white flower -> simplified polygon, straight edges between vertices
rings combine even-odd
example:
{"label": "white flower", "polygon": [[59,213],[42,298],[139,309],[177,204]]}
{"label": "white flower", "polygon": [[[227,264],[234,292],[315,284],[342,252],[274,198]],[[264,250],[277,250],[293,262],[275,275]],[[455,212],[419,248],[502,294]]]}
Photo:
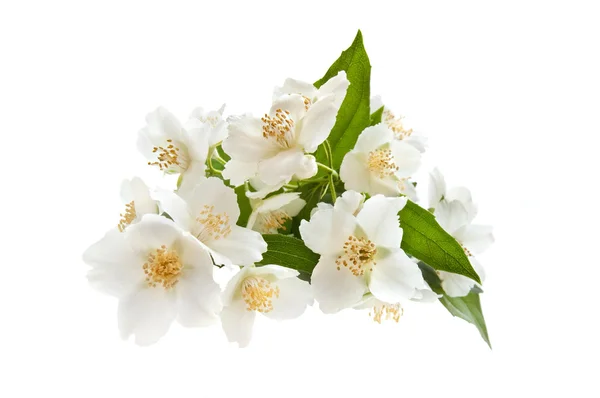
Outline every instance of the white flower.
{"label": "white flower", "polygon": [[320,206],[308,222],[304,220],[300,226],[300,233],[307,247],[321,256],[313,272],[311,280],[315,296],[323,312],[330,313],[356,305],[369,292],[378,299],[390,303],[395,303],[405,299],[421,298],[421,289],[428,289],[417,264],[410,259],[400,247],[402,236],[402,230],[399,224],[398,213],[406,204],[407,198],[387,198],[381,195],[374,196],[362,204],[356,192],[346,191],[334,206]]}
{"label": "white flower", "polygon": [[165,191],[157,192],[156,196],[160,201],[164,210],[177,224],[197,238],[210,252],[215,263],[221,265],[250,265],[261,260],[263,254],[268,248],[260,233],[236,225],[240,212],[237,201],[237,197],[233,189],[227,186],[218,178],[212,177],[199,179],[195,188],[183,197],[173,193]]}
{"label": "white flower", "polygon": [[305,98],[297,94],[280,96],[273,104],[270,112],[261,119],[247,115],[229,119],[229,135],[223,143],[223,149],[232,158],[225,167],[223,177],[235,185],[239,185],[248,179],[254,178],[269,187],[276,189],[294,178],[305,179],[314,176],[318,170],[315,158],[311,155],[328,136],[335,122],[338,109],[335,105],[336,96],[332,95],[322,98],[312,105],[305,103]]}
{"label": "white flower", "polygon": [[248,221],[247,227],[256,231],[262,234],[276,234],[281,229],[286,230],[285,224],[300,212],[307,202],[299,197],[299,193],[295,192],[293,193],[284,193],[272,196],[263,200],[259,199],[251,200],[253,210]]}
{"label": "white flower", "polygon": [[206,134],[209,147],[213,147],[226,138],[227,134],[227,123],[223,118],[223,114],[225,107],[225,103],[218,110],[206,112],[201,106],[193,110],[187,123],[186,124],[186,129],[190,130],[201,129],[207,129]]}
{"label": "white flower", "polygon": [[[415,131],[411,128],[406,128],[404,125],[404,116],[396,117],[388,107],[385,107],[382,115],[382,121],[394,134],[394,138],[407,143],[414,147],[422,153],[425,152],[427,145],[427,138],[421,134]],[[370,108],[372,113],[378,110],[384,105],[379,95],[371,97],[370,102]]]}
{"label": "white flower", "polygon": [[369,193],[371,195],[382,194],[388,196],[396,196],[400,193],[406,193],[415,194],[409,190],[414,188],[407,178],[417,171],[421,161],[421,153],[412,146],[404,142],[394,139],[393,132],[381,123],[364,130],[359,137],[353,150],[347,153],[342,162],[340,170],[340,176],[347,190]]}
{"label": "white flower", "polygon": [[154,111],[148,114],[146,118],[147,125],[140,130],[138,137],[138,149],[148,160],[148,164],[157,167],[166,173],[180,173],[182,181],[187,183],[186,179],[193,180],[204,175],[206,158],[208,153],[207,129],[199,127],[184,129],[178,120],[164,108],[160,107]]}
{"label": "white flower", "polygon": [[221,315],[222,326],[229,341],[238,343],[241,348],[247,346],[251,338],[253,326],[257,311],[272,319],[283,320],[295,318],[301,315],[309,304],[313,303],[310,284],[295,277],[299,274],[297,271],[276,265],[266,265],[259,267],[250,266],[242,268],[228,283],[223,294],[223,309]]}
{"label": "white flower", "polygon": [[91,246],[83,255],[84,261],[92,267],[88,274],[88,279],[94,287],[119,299],[118,322],[122,337],[125,339],[134,334],[137,345],[147,345],[156,342],[167,332],[172,322],[176,319],[185,327],[204,326],[218,321],[218,314],[221,310],[220,289],[213,279],[213,265],[209,255],[193,237],[185,233],[171,221],[161,216],[148,214],[139,223],[129,226],[122,234],[115,229],[108,232],[103,239]]}
{"label": "white flower", "polygon": [[154,214],[158,213],[158,206],[156,201],[151,198],[149,189],[145,183],[138,177],[135,177],[130,180],[124,180],[121,187],[121,198],[125,205],[125,211],[120,214],[121,218],[117,227],[120,232],[123,232],[127,226],[139,222],[145,214]]}
{"label": "white flower", "polygon": [[310,106],[318,101],[331,95],[335,95],[334,106],[339,109],[345,97],[348,87],[350,83],[347,78],[345,71],[340,71],[337,75],[333,77],[326,82],[318,89],[311,83],[301,81],[290,78],[286,79],[282,87],[276,87],[273,94],[273,101],[287,94],[298,94],[304,97],[306,106]]}
{"label": "white flower", "polygon": [[[474,256],[486,250],[494,241],[491,226],[471,224],[477,213],[477,209],[473,201],[469,190],[463,187],[453,189],[446,191],[446,186],[443,176],[436,168],[430,176],[430,207],[434,210],[434,214],[440,226],[456,239],[465,251],[474,269],[480,277],[482,283],[485,278],[484,269]],[[444,271],[437,271],[440,278],[442,287],[447,295],[453,297],[460,297],[468,295],[476,282],[465,276]]]}

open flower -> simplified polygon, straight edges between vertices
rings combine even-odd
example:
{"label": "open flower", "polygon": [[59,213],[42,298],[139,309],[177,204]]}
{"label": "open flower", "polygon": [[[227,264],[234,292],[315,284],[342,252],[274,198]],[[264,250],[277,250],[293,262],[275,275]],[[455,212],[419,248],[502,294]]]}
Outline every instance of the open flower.
{"label": "open flower", "polygon": [[[411,128],[407,128],[404,124],[404,117],[400,116],[396,117],[388,107],[384,107],[382,118],[382,123],[386,125],[394,134],[394,138],[404,142],[414,147],[422,153],[425,152],[427,145],[427,138],[421,134],[415,131]],[[380,96],[373,96],[370,101],[371,112],[374,112],[384,106]]]}
{"label": "open flower", "polygon": [[235,185],[253,177],[269,187],[279,187],[295,178],[304,179],[314,176],[318,170],[315,158],[311,155],[328,136],[335,122],[338,109],[335,105],[336,96],[332,95],[322,98],[310,106],[306,104],[303,96],[296,94],[280,96],[273,104],[269,113],[260,118],[246,115],[229,119],[229,135],[223,143],[223,149],[232,158],[225,167],[223,177],[230,180]]}
{"label": "open flower", "polygon": [[299,273],[294,270],[276,265],[267,265],[259,267],[250,266],[242,268],[228,283],[223,294],[223,310],[221,314],[222,327],[226,334],[229,341],[238,343],[240,347],[246,347],[250,341],[254,322],[257,312],[261,313],[270,318],[278,320],[285,320],[299,317],[313,301],[310,287],[308,283],[297,278]]}
{"label": "open flower", "polygon": [[388,196],[396,196],[401,193],[414,195],[414,188],[408,179],[420,166],[421,156],[420,152],[407,143],[394,139],[393,132],[381,123],[364,130],[360,135],[353,150],[347,153],[342,162],[340,170],[340,176],[345,185],[346,189],[368,193],[372,195],[381,194]]}
{"label": "open flower", "polygon": [[227,186],[218,178],[213,177],[209,178],[201,178],[193,190],[183,197],[171,192],[165,191],[156,192],[156,196],[160,201],[164,210],[177,224],[197,238],[210,252],[215,263],[221,265],[250,265],[261,260],[263,254],[267,249],[267,245],[259,233],[236,225],[240,212],[237,201],[237,197],[233,189]]}
{"label": "open flower", "polygon": [[92,267],[88,274],[88,279],[94,287],[119,299],[118,322],[122,337],[127,338],[133,334],[137,344],[146,345],[156,342],[167,332],[172,322],[176,319],[185,327],[204,326],[218,321],[218,314],[221,308],[220,289],[213,279],[213,265],[209,255],[202,247],[195,238],[185,233],[171,221],[161,216],[148,214],[138,223],[129,227],[122,233],[111,229],[104,238],[90,247],[83,255],[84,261]]}
{"label": "open flower", "polygon": [[208,151],[207,128],[199,126],[185,130],[178,120],[164,108],[160,107],[154,111],[148,114],[146,118],[147,125],[140,130],[138,137],[138,149],[148,160],[148,164],[168,174],[179,173],[183,182],[187,180],[193,180],[205,174],[205,164]]}
{"label": "open flower", "polygon": [[[492,226],[471,224],[477,213],[477,208],[472,199],[470,191],[463,187],[446,190],[446,185],[443,176],[436,168],[430,177],[430,207],[434,210],[434,214],[441,227],[454,237],[463,248],[473,267],[483,282],[485,275],[483,267],[474,256],[486,250],[494,241]],[[466,296],[477,283],[465,276],[444,271],[437,271],[440,278],[442,287],[447,295],[453,297],[459,297]]]}
{"label": "open flower", "polygon": [[299,193],[296,192],[292,193],[285,193],[272,196],[266,199],[256,199],[251,201],[253,209],[248,221],[247,227],[256,231],[262,234],[276,234],[280,230],[286,230],[286,223],[299,213],[306,204],[304,200],[299,197]]}
{"label": "open flower", "polygon": [[337,75],[333,77],[326,82],[318,89],[311,83],[301,81],[290,78],[286,79],[283,86],[275,88],[273,95],[273,101],[287,94],[300,94],[305,100],[305,104],[309,107],[320,100],[331,95],[335,95],[334,106],[339,109],[345,97],[348,87],[350,83],[347,78],[345,71],[340,71]]}
{"label": "open flower", "polygon": [[321,256],[313,272],[311,280],[315,296],[323,312],[330,313],[353,306],[360,302],[366,293],[370,293],[379,300],[390,303],[394,303],[422,296],[421,290],[427,290],[427,286],[416,263],[409,258],[400,247],[402,236],[402,230],[399,224],[398,213],[406,204],[407,198],[387,198],[381,195],[377,195],[365,201],[361,208],[355,192],[344,192],[343,197],[348,196],[348,200],[338,200],[333,207],[322,206],[313,214],[309,222],[303,220],[300,226],[300,233],[307,247]]}
{"label": "open flower", "polygon": [[139,222],[145,214],[156,214],[158,211],[158,206],[156,201],[151,198],[149,189],[145,183],[138,177],[135,177],[130,180],[124,180],[121,187],[121,198],[125,204],[125,208],[124,212],[120,214],[121,218],[117,227],[120,232],[123,232],[127,226]]}

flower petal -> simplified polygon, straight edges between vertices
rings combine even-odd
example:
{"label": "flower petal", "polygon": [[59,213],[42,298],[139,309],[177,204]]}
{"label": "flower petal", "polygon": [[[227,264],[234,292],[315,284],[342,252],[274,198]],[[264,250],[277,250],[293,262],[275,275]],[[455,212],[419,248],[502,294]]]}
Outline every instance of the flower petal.
{"label": "flower petal", "polygon": [[278,320],[285,320],[299,317],[305,310],[307,306],[312,304],[313,300],[311,285],[307,282],[294,277],[278,280],[275,285],[279,287],[279,293],[278,297],[272,300],[273,309],[263,315]]}
{"label": "flower petal", "polygon": [[322,255],[331,254],[336,254],[342,251],[344,243],[349,236],[355,234],[357,226],[357,221],[350,213],[337,209],[325,209],[320,209],[311,217],[310,221],[302,220],[299,230],[306,246],[314,252]]}
{"label": "flower petal", "polygon": [[453,236],[472,252],[477,254],[485,251],[494,243],[494,239],[491,226],[468,224],[456,230]]}
{"label": "flower petal", "polygon": [[473,201],[471,193],[467,188],[463,187],[454,187],[449,189],[444,198],[448,201],[460,201],[463,206],[466,209],[469,223],[473,221],[478,212],[477,205]]}
{"label": "flower petal", "polygon": [[222,174],[224,179],[229,181],[230,184],[237,187],[243,184],[248,180],[255,176],[257,172],[258,168],[258,163],[254,162],[243,162],[236,159],[230,159],[226,164]]}
{"label": "flower petal", "polygon": [[406,299],[414,298],[416,289],[426,288],[419,266],[410,259],[401,249],[397,249],[382,258],[376,257],[376,265],[374,265],[369,284],[369,288],[372,294],[380,300],[390,303],[396,303]]}
{"label": "flower petal", "polygon": [[429,207],[435,209],[436,209],[440,201],[445,198],[446,192],[446,186],[445,179],[437,167],[430,173],[429,184]]}
{"label": "flower petal", "polygon": [[458,229],[466,225],[467,221],[467,212],[462,204],[458,201],[446,202],[448,201],[444,200],[439,202],[434,214],[441,227],[453,236]]}
{"label": "flower petal", "polygon": [[307,174],[305,171],[305,154],[298,148],[293,148],[288,150],[279,152],[274,156],[260,162],[258,166],[258,178],[266,184],[269,185],[275,185],[283,182],[285,183],[290,182],[295,173]]}
{"label": "flower petal", "polygon": [[[220,289],[218,284],[213,280],[212,273],[207,273],[195,268],[184,269],[183,277],[179,281],[176,287],[178,298],[178,319],[179,323],[186,327],[197,327],[211,325],[218,321],[220,312],[222,308],[220,296]],[[210,257],[206,254],[207,258],[203,260],[211,267],[213,267]]]}
{"label": "flower petal", "polygon": [[395,173],[396,176],[400,178],[412,176],[419,169],[421,162],[421,153],[414,147],[404,142],[395,140],[390,145],[395,164],[399,168]]}
{"label": "flower petal", "polygon": [[375,195],[365,202],[362,209],[357,216],[358,223],[371,241],[378,247],[399,248],[401,243],[403,231],[400,225],[398,212],[405,206],[407,201],[406,197],[388,198],[381,195]]}
{"label": "flower petal", "polygon": [[221,265],[251,265],[261,260],[263,254],[267,249],[267,244],[259,233],[246,228],[243,228],[236,225],[231,225],[231,232],[228,236],[204,242],[211,250],[212,257],[215,263]]}
{"label": "flower petal", "polygon": [[275,101],[284,95],[289,94],[298,94],[306,97],[312,100],[315,96],[317,92],[317,88],[313,84],[297,80],[296,79],[288,78],[281,87],[275,87],[272,100]]}
{"label": "flower petal", "polygon": [[157,342],[160,338],[166,334],[177,314],[176,307],[176,297],[174,291],[168,291],[161,287],[151,287],[145,286],[119,302],[118,313],[118,323],[122,338],[127,339],[130,335],[134,335],[135,341],[138,345],[149,345]]}
{"label": "flower petal", "polygon": [[451,273],[443,271],[438,271],[438,274],[441,280],[441,285],[444,291],[448,296],[453,297],[462,297],[467,296],[476,282],[471,279],[460,274]]}
{"label": "flower petal", "polygon": [[366,128],[359,136],[354,148],[356,150],[364,153],[368,153],[377,149],[384,145],[388,144],[394,140],[393,132],[382,123]]}
{"label": "flower petal", "polygon": [[[333,94],[335,98],[333,104],[337,109],[339,109],[346,95],[347,89],[350,83],[347,78],[345,71],[340,71],[337,75],[331,78],[326,82],[319,88],[317,96],[320,98]],[[306,97],[313,98],[308,96]]]}
{"label": "flower petal", "polygon": [[312,153],[316,151],[317,147],[327,139],[335,123],[338,109],[335,105],[336,96],[331,95],[321,99],[310,107],[303,119],[296,125],[296,139],[298,144],[308,153]]}
{"label": "flower petal", "polygon": [[[183,230],[188,231],[193,227],[194,220],[190,213],[188,205],[181,196],[172,191],[163,189],[158,189],[152,192],[152,197],[159,202],[163,212],[166,212],[173,220],[176,224],[180,226]],[[187,188],[184,192],[190,192]]]}
{"label": "flower petal", "polygon": [[190,196],[185,198],[188,204],[190,213],[193,217],[198,217],[207,207],[212,209],[213,214],[221,214],[225,213],[229,218],[231,224],[235,224],[239,218],[240,212],[235,191],[231,188],[225,185],[221,179],[214,177],[204,178],[197,183]]}
{"label": "flower petal", "polygon": [[360,193],[352,190],[348,190],[343,193],[336,201],[335,208],[349,213],[356,216],[362,208],[365,197]]}
{"label": "flower petal", "polygon": [[[306,112],[306,107],[304,102],[304,98],[298,94],[291,94],[287,95],[283,95],[274,101],[270,110],[270,115],[275,117],[277,110],[289,111],[289,116],[294,122],[297,125],[300,120],[305,116]],[[261,129],[262,132],[262,126]]]}
{"label": "flower petal", "polygon": [[354,150],[349,152],[344,157],[340,169],[340,177],[344,183],[346,190],[353,190],[359,192],[370,192],[370,181],[371,177],[370,172],[367,166],[367,162],[365,154]]}
{"label": "flower petal", "polygon": [[268,140],[264,138],[262,129],[263,123],[260,119],[247,115],[235,118],[230,118],[229,131],[229,136],[224,141],[222,145],[223,150],[234,159],[245,162],[256,162],[273,156],[281,149],[272,143],[272,140]]}
{"label": "flower petal", "polygon": [[367,290],[364,278],[353,275],[349,269],[342,267],[338,270],[337,265],[335,261],[337,257],[333,255],[325,255],[321,257],[314,270],[311,278],[311,282],[315,299],[319,302],[319,306],[322,312],[327,313],[334,313],[346,308],[352,307],[361,300],[363,295]]}
{"label": "flower petal", "polygon": [[244,301],[240,300],[236,300],[229,305],[223,308],[221,316],[222,327],[227,337],[230,342],[237,342],[241,348],[246,347],[251,340],[254,322],[256,315],[255,311],[251,311],[247,310]]}
{"label": "flower petal", "polygon": [[141,222],[135,224],[128,227],[124,232],[126,240],[128,241],[134,251],[145,255],[164,245],[168,247],[172,245],[178,238],[182,236],[183,231],[172,221],[164,217],[153,214],[148,214],[143,217]]}

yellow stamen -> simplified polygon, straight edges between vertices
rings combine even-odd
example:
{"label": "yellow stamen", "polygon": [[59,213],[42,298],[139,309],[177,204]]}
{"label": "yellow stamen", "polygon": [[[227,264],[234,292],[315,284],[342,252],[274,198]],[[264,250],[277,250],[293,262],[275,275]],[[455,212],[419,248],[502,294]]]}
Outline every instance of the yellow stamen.
{"label": "yellow stamen", "polygon": [[274,118],[266,114],[260,119],[263,123],[263,138],[268,139],[275,140],[277,144],[286,149],[292,147],[294,136],[294,122],[290,116],[290,112],[286,110],[277,109]]}
{"label": "yellow stamen", "polygon": [[342,266],[347,268],[356,276],[361,276],[365,274],[365,271],[372,271],[377,262],[373,261],[377,251],[375,244],[366,238],[357,238],[351,234],[344,244],[344,254],[339,256],[336,260],[337,268],[340,271]]}
{"label": "yellow stamen", "polygon": [[381,324],[382,320],[392,320],[397,323],[400,319],[404,312],[404,311],[400,304],[396,303],[397,304],[380,304],[373,307],[373,313],[369,312],[369,316],[372,316],[374,321]]}
{"label": "yellow stamen", "polygon": [[380,178],[393,175],[399,168],[395,163],[392,154],[391,150],[387,149],[377,149],[369,153],[368,162],[368,167],[371,172],[378,174]]}
{"label": "yellow stamen", "polygon": [[282,230],[286,230],[285,223],[292,218],[285,212],[280,210],[276,210],[263,215],[263,228],[262,228],[265,232],[270,231],[282,229]]}
{"label": "yellow stamen", "polygon": [[180,274],[183,267],[178,255],[175,251],[168,249],[164,245],[148,255],[148,261],[143,266],[144,273],[146,274],[146,281],[150,287],[155,287],[159,285],[168,290],[176,285]]}
{"label": "yellow stamen", "polygon": [[273,284],[264,278],[256,276],[252,276],[245,279],[242,284],[242,296],[247,306],[247,311],[257,311],[263,313],[269,312],[273,309],[272,302],[273,298],[278,298],[280,293],[280,288],[277,286],[273,286]]}
{"label": "yellow stamen", "polygon": [[156,153],[157,161],[152,162],[148,162],[148,165],[154,166],[158,166],[160,170],[166,171],[170,169],[179,169],[186,170],[188,164],[187,155],[182,152],[179,147],[174,144],[172,139],[168,139],[166,145],[153,148],[153,153]]}
{"label": "yellow stamen", "polygon": [[405,129],[402,121],[403,117],[396,118],[392,112],[388,110],[384,110],[383,119],[386,124],[394,133],[397,139],[402,140],[408,137],[413,133],[413,129]]}
{"label": "yellow stamen", "polygon": [[129,225],[134,221],[136,217],[136,213],[134,201],[131,201],[131,202],[125,205],[125,212],[121,214],[120,215],[121,218],[118,225],[119,232],[123,232],[125,228]]}
{"label": "yellow stamen", "polygon": [[231,232],[230,217],[226,212],[220,213],[214,213],[214,205],[204,205],[199,217],[195,220],[202,225],[201,231],[197,234],[197,238],[201,241],[213,239],[217,240],[219,239],[226,238]]}
{"label": "yellow stamen", "polygon": [[303,96],[305,108],[305,109],[307,112],[312,104],[312,101],[308,98],[309,97]]}

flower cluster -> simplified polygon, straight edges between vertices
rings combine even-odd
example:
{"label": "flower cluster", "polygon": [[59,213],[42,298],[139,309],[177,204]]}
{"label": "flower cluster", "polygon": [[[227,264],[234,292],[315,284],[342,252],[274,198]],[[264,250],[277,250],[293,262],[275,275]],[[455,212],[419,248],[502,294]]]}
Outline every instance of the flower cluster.
{"label": "flower cluster", "polygon": [[[353,126],[341,126],[342,115],[357,93],[343,68],[317,85],[289,78],[274,90],[272,105],[262,116],[244,115],[224,117],[225,105],[215,111],[194,110],[184,124],[163,107],[150,112],[138,136],[138,149],[146,158],[147,165],[162,173],[180,176],[171,190],[149,188],[139,177],[123,182],[121,192],[124,210],[104,237],[85,251],[83,259],[90,266],[89,281],[96,288],[118,298],[118,325],[123,339],[133,335],[137,344],[152,344],[166,334],[174,320],[186,327],[200,327],[220,323],[228,339],[244,347],[250,342],[256,313],[278,320],[297,318],[316,300],[322,313],[334,313],[347,308],[367,309],[378,324],[386,319],[398,321],[403,313],[402,303],[408,300],[427,302],[466,296],[481,291],[483,269],[474,256],[494,242],[490,227],[471,224],[477,211],[468,190],[461,188],[446,190],[444,179],[436,168],[431,174],[428,215],[434,214],[433,228],[457,241],[452,244],[463,249],[467,267],[475,270],[470,274],[430,261],[425,251],[415,248],[413,229],[405,230],[404,209],[418,200],[414,178],[427,145],[425,138],[407,127],[376,97],[371,99],[368,124],[352,134]],[[236,273],[224,283],[216,283],[222,268]],[[336,129],[346,135],[351,147],[336,146],[340,135]],[[435,270],[433,281],[424,270],[431,268]],[[293,262],[304,255],[302,265]]]}

